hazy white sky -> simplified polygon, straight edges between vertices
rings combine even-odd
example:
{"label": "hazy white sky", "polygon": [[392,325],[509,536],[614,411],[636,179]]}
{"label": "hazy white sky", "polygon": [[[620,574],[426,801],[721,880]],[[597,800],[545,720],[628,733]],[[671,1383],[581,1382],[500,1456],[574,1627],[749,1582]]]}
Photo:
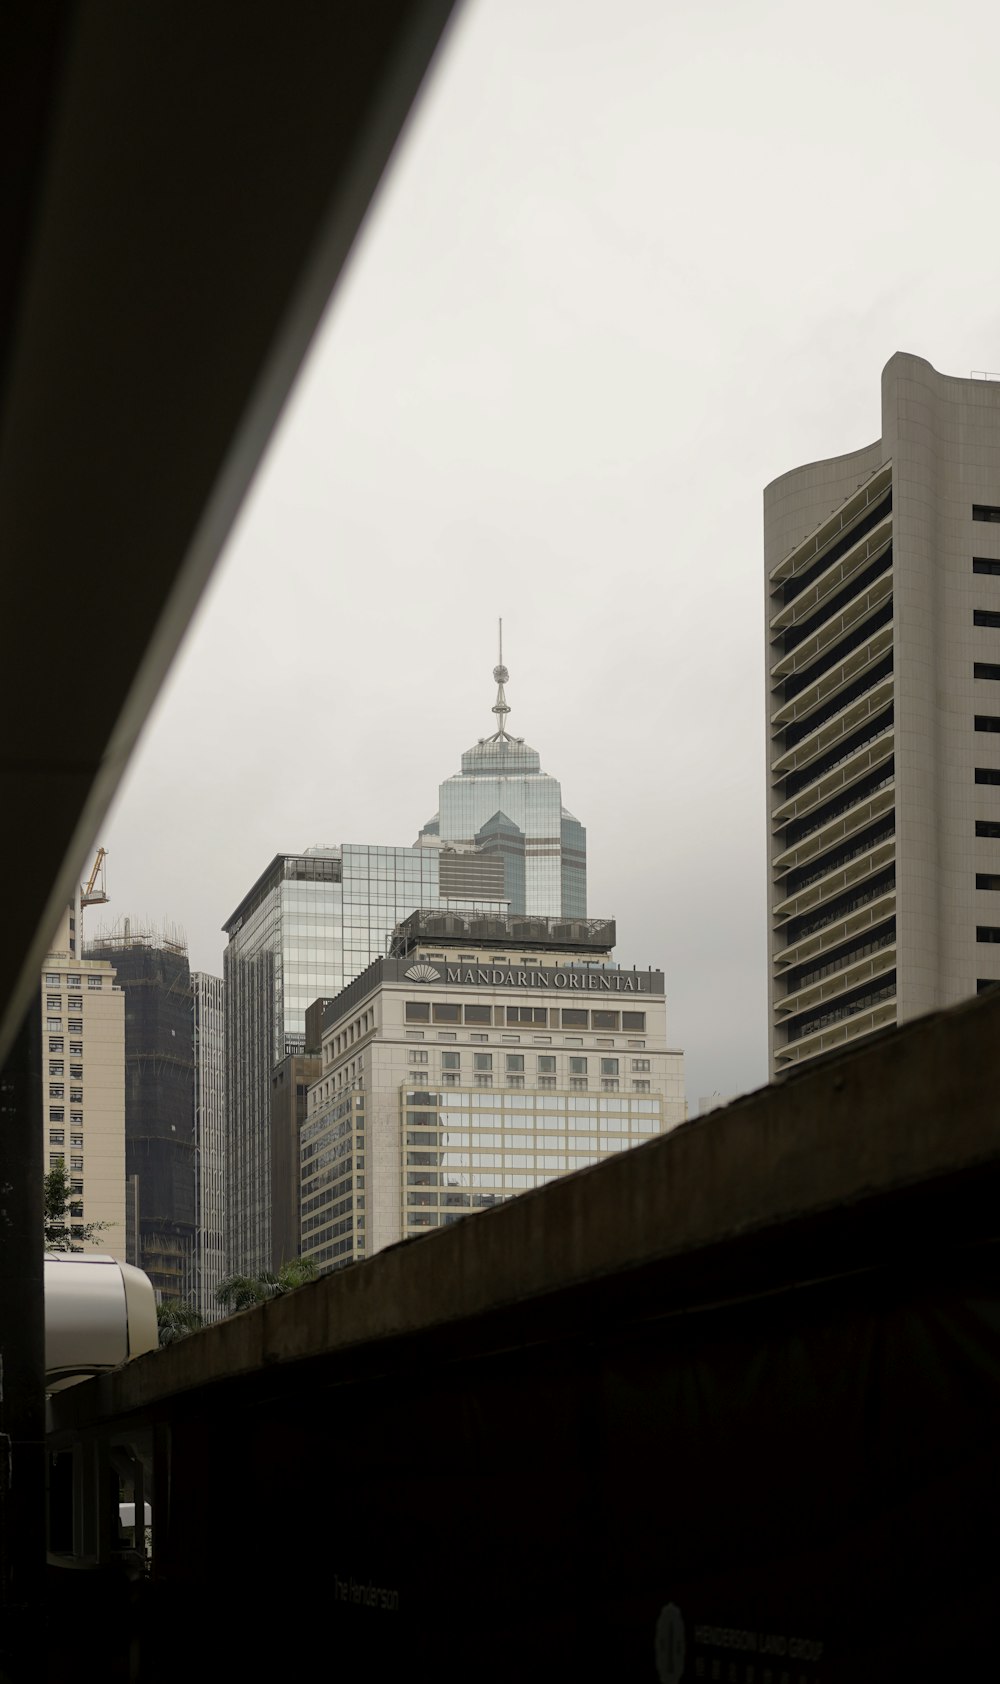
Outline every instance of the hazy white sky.
{"label": "hazy white sky", "polygon": [[879,371],[896,349],[915,351],[949,374],[1000,368],[1000,225],[996,210],[998,7],[961,0],[848,0],[823,8],[764,0],[469,0],[454,27],[100,838],[109,849],[107,918],[169,919],[187,930],[193,966],[221,973],[222,923],[275,853],[321,842],[412,843],[464,749],[491,729],[496,616],[504,615],[510,728],[534,745],[588,832],[590,912],[618,916],[620,960],[665,968],[673,1043],[687,1049],[688,1095],[741,1092],[766,1080],[764,677],[761,493],[765,482],[802,461],[859,447],[879,434]]}

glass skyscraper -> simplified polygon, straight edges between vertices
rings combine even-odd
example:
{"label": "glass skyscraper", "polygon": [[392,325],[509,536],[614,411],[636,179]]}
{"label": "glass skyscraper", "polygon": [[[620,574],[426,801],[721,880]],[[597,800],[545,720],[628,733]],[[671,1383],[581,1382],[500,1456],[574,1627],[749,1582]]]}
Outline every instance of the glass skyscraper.
{"label": "glass skyscraper", "polygon": [[460,772],[441,784],[439,812],[421,830],[419,841],[470,847],[501,857],[504,867],[504,893],[512,912],[553,917],[586,917],[586,830],[563,805],[559,780],[542,771],[538,752],[506,731],[506,718],[510,710],[504,694],[509,675],[502,663],[493,669],[498,691],[493,710],[499,729],[462,755]]}
{"label": "glass skyscraper", "polygon": [[[441,893],[440,866],[452,857],[436,847],[386,847],[346,844],[341,847],[313,847],[298,855],[277,855],[223,926],[229,940],[224,952],[227,1170],[226,1175],[227,1267],[232,1271],[251,1272],[270,1266],[270,1101],[272,1069],[288,1054],[304,1049],[306,1008],[320,996],[335,995],[375,958],[384,954],[389,933],[400,920],[419,908],[468,907],[472,902]],[[477,904],[504,911],[501,900],[477,899]]]}

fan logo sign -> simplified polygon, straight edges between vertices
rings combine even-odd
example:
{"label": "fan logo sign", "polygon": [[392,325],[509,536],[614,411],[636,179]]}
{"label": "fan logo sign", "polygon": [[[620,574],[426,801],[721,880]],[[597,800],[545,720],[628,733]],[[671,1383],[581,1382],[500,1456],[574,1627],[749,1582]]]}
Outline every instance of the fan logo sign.
{"label": "fan logo sign", "polygon": [[662,1607],[656,1623],[654,1641],[656,1671],[661,1684],[679,1684],[686,1679],[724,1680],[726,1684],[820,1684],[819,1666],[823,1659],[824,1645],[821,1639],[693,1619],[687,1631],[679,1606],[671,1602]]}
{"label": "fan logo sign", "polygon": [[442,970],[426,961],[410,965],[400,974],[412,982],[442,983],[446,986],[503,987],[577,993],[634,994],[663,993],[662,972],[582,969],[568,966],[517,968],[495,965],[469,964],[446,964]]}

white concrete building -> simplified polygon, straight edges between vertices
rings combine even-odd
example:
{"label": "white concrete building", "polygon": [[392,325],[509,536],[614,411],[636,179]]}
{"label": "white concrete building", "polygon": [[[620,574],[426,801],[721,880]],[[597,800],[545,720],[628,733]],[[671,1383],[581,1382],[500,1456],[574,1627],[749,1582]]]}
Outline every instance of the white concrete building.
{"label": "white concrete building", "polygon": [[770,1048],[776,1075],[836,1046],[973,994],[1000,979],[1000,381],[944,377],[918,357],[898,353],[882,372],[882,436],[861,451],[795,469],[769,485],[764,495],[767,594],[769,787],[768,802]]}
{"label": "white concrete building", "polygon": [[193,1303],[206,1321],[216,1320],[222,1313],[215,1293],[225,1275],[225,1073],[224,1050],[224,987],[222,979],[203,972],[191,972],[193,1019],[195,1177],[195,1214]]}
{"label": "white concrete building", "polygon": [[[112,964],[78,957],[79,902],[67,909],[53,946],[44,963],[41,981],[42,1082],[46,1171],[64,1163],[73,1196],[69,1218],[71,1234],[81,1250],[108,1254],[127,1261],[125,1161],[125,1019],[123,991],[116,987]],[[81,1238],[86,1223],[107,1223],[88,1243]]]}
{"label": "white concrete building", "polygon": [[663,974],[619,969],[610,958],[616,932],[612,921],[417,913],[400,926],[389,957],[377,960],[325,1009],[321,1075],[310,1091],[301,1140],[301,1251],[326,1269],[363,1258],[401,1239],[458,1219],[671,1129],[686,1118],[682,1053],[668,1044]]}

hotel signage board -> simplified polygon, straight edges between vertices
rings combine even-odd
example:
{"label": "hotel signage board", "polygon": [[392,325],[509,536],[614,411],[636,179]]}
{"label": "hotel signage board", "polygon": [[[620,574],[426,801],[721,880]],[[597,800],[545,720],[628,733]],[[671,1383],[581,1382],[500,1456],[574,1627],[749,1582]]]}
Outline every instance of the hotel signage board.
{"label": "hotel signage board", "polygon": [[557,996],[629,996],[664,994],[664,975],[662,971],[602,970],[571,966],[548,967],[486,962],[461,962],[457,960],[414,961],[383,960],[383,981],[410,982],[420,988],[528,989]]}

